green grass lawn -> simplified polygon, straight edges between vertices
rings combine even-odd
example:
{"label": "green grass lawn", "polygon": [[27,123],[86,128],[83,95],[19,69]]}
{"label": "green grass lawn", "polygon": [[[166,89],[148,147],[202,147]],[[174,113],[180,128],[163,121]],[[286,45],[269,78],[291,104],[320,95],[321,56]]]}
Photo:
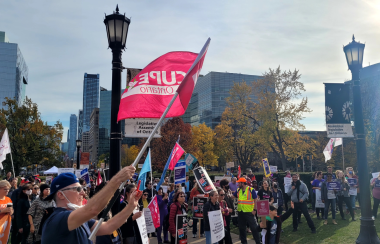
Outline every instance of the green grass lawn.
{"label": "green grass lawn", "polygon": [[[336,218],[338,225],[332,225],[331,212],[330,212],[328,225],[323,225],[323,220],[318,220],[315,214],[310,214],[313,221],[315,225],[317,230],[317,234],[311,234],[311,231],[307,224],[306,220],[303,215],[301,219],[302,223],[298,225],[298,232],[292,232],[293,228],[292,223],[292,215],[283,223],[283,228],[284,232],[281,234],[280,243],[283,244],[299,243],[306,244],[317,244],[335,243],[333,244],[345,243],[343,244],[355,243],[357,237],[358,237],[360,229],[360,210],[356,210],[356,217],[357,221],[351,221],[351,217],[346,215],[346,221],[342,220],[338,211]],[[377,232],[380,237],[380,222],[379,217],[375,222]],[[230,231],[236,234],[240,234],[238,228],[234,228]],[[248,237],[252,237],[251,233]]]}

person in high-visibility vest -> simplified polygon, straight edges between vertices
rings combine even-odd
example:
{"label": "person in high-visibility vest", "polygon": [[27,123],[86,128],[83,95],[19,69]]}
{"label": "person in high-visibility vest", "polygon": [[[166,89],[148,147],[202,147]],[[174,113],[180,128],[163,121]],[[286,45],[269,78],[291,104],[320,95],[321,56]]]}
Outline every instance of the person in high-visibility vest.
{"label": "person in high-visibility vest", "polygon": [[237,207],[238,215],[238,219],[239,233],[240,239],[242,244],[247,244],[247,228],[247,223],[252,233],[254,239],[257,244],[261,243],[258,230],[257,229],[258,225],[255,217],[256,211],[254,208],[257,196],[255,189],[251,187],[247,186],[247,180],[242,177],[238,181],[239,187],[234,194],[235,197],[238,198],[238,209]]}

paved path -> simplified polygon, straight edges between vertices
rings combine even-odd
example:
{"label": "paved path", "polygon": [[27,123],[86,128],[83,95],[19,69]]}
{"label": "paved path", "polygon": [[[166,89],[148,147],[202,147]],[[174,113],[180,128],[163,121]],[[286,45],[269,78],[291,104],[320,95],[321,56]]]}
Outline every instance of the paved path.
{"label": "paved path", "polygon": [[[192,238],[192,228],[190,228],[190,230],[188,233],[188,244],[205,244],[206,242],[206,241],[205,237],[202,237],[198,238],[198,235],[196,238]],[[239,236],[233,233],[231,233],[232,241],[233,244],[240,244]],[[248,239],[247,237],[248,243],[249,244],[255,244],[255,242],[256,241],[252,240],[252,235],[251,233],[247,233],[248,235]],[[158,244],[157,239],[156,237],[151,237],[150,240],[150,244]],[[170,239],[169,240],[170,242]]]}

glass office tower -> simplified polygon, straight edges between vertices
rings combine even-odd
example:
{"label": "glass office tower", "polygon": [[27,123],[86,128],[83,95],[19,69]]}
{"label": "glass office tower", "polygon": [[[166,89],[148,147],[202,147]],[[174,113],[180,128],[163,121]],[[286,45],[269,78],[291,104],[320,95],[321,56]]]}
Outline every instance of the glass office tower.
{"label": "glass office tower", "polygon": [[[69,159],[74,158],[74,153],[76,150],[77,131],[77,117],[75,114],[71,114],[70,119],[69,140],[68,153]],[[76,159],[77,158],[73,159],[76,160]]]}
{"label": "glass office tower", "polygon": [[3,108],[2,102],[3,103],[6,97],[17,100],[19,104],[25,99],[25,94],[26,86],[28,83],[28,68],[22,54],[18,44],[16,43],[10,43],[5,33],[6,32],[0,32],[0,93],[0,109]]}
{"label": "glass office tower", "polygon": [[99,108],[99,74],[89,74],[85,73],[84,75],[83,90],[83,126],[82,133],[84,132],[88,132],[90,129],[90,117],[92,112],[94,108]]}
{"label": "glass office tower", "polygon": [[[219,72],[211,72],[206,75],[199,77],[194,90],[191,100],[185,113],[182,117],[185,123],[190,123],[192,126],[204,123],[213,129],[221,122],[221,117],[227,105],[225,99],[230,96],[229,92],[235,82],[236,83],[246,82],[248,84],[261,78],[261,76]],[[253,101],[256,99],[252,96]]]}

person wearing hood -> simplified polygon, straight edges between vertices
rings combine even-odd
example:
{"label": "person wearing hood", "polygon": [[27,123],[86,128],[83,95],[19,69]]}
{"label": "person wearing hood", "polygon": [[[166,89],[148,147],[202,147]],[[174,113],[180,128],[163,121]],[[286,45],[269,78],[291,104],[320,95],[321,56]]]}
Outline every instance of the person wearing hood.
{"label": "person wearing hood", "polygon": [[316,233],[316,229],[312,220],[308,212],[306,201],[308,198],[309,193],[307,187],[303,182],[299,180],[298,175],[299,174],[292,174],[292,183],[289,187],[288,192],[287,194],[291,197],[291,201],[294,203],[293,220],[293,232],[297,231],[298,225],[298,214],[297,214],[299,210],[302,212],[306,219],[309,227],[310,228],[312,233]]}
{"label": "person wearing hood", "polygon": [[261,222],[260,224],[259,231],[261,231],[262,239],[262,244],[278,244],[280,240],[280,237],[282,228],[282,224],[286,219],[290,217],[293,212],[294,207],[294,203],[292,201],[291,204],[291,208],[289,208],[287,212],[282,215],[277,215],[278,208],[277,210],[276,206],[274,206],[278,204],[274,204],[269,206],[270,210],[269,212],[269,216],[263,217]]}
{"label": "person wearing hood", "polygon": [[[44,199],[44,201],[53,199],[56,203],[57,207],[44,223],[42,228],[42,244],[65,244],[69,243],[84,244],[93,243],[88,240],[98,221],[92,219],[99,214],[107,205],[120,185],[131,178],[135,171],[134,166],[128,166],[123,168],[91,199],[88,202],[85,206],[82,206],[82,202],[85,195],[83,188],[79,183],[78,178],[72,173],[63,173],[57,176],[52,182],[50,195]],[[124,223],[132,213],[138,203],[140,196],[140,192],[135,191],[130,195],[129,204],[125,208],[106,222],[102,223],[97,231],[96,236],[110,235]]]}

